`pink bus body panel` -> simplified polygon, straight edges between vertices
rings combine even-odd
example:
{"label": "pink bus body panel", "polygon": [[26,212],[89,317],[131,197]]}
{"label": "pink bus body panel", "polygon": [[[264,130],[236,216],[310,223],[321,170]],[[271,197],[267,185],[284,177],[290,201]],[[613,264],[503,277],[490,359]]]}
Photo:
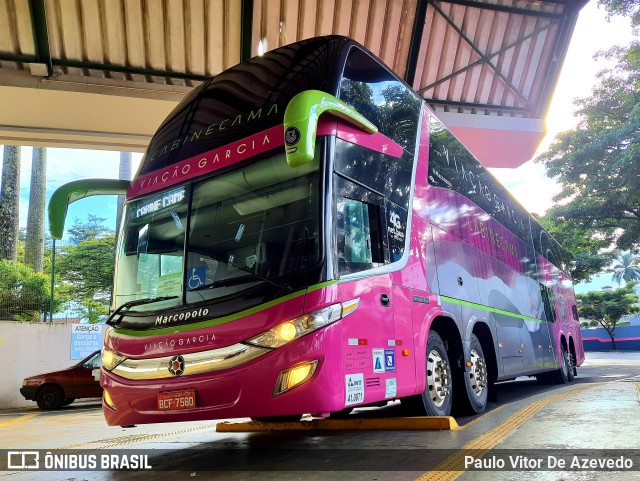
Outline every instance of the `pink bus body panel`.
{"label": "pink bus body panel", "polygon": [[[135,360],[208,350],[242,342],[287,320],[341,302],[359,299],[359,308],[336,323],[312,333],[236,368],[204,374],[149,381],[129,381],[102,369],[102,384],[109,392],[118,410],[103,407],[108,424],[119,425],[243,417],[262,417],[304,413],[328,413],[345,409],[348,382],[361,376],[364,382],[364,398],[354,406],[398,398],[422,392],[425,387],[426,347],[429,330],[434,318],[450,315],[441,308],[440,295],[453,273],[465,277],[464,283],[478,288],[463,288],[461,294],[480,306],[489,306],[490,291],[500,292],[518,308],[518,315],[540,318],[538,283],[526,276],[521,258],[527,252],[524,243],[473,203],[455,192],[428,186],[429,112],[424,109],[413,200],[408,260],[403,268],[390,273],[332,283],[232,321],[196,330],[138,337],[112,332],[105,341],[107,347]],[[569,280],[546,260],[539,258],[538,262],[545,282],[553,287],[556,298],[557,322],[548,325],[553,354],[561,352],[561,338],[574,343],[578,366],[584,358],[579,326],[570,313],[575,299]],[[369,148],[397,156],[399,146],[380,134],[368,136],[338,121],[321,121],[319,135],[335,135],[346,140],[362,142]],[[275,397],[273,391],[280,372],[301,362],[317,360],[318,365],[312,379],[290,391]],[[157,410],[156,399],[158,392],[196,389],[198,405],[195,409],[167,412]],[[130,194],[138,195],[151,191],[149,186],[134,182]],[[501,354],[500,339],[493,339],[499,363]],[[383,294],[391,298],[388,307],[381,301]],[[197,159],[188,159],[184,164],[196,165]],[[549,351],[550,346],[529,347]],[[381,355],[386,365],[377,365]],[[463,324],[463,331],[474,326]],[[244,139],[233,144],[243,145]]]}

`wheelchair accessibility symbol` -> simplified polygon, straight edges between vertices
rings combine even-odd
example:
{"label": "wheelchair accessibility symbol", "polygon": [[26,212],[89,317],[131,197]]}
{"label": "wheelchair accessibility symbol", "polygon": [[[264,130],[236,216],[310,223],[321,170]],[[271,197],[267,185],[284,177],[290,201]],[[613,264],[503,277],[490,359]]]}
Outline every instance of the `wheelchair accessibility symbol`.
{"label": "wheelchair accessibility symbol", "polygon": [[189,291],[195,289],[202,285],[204,285],[206,280],[206,273],[207,265],[198,266],[188,269],[190,270],[190,274],[187,282]]}

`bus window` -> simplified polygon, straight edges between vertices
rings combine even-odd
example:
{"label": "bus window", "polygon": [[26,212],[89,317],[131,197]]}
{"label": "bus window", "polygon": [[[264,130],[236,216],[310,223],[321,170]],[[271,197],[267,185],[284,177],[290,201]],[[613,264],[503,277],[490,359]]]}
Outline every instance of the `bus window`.
{"label": "bus window", "polygon": [[540,284],[541,297],[543,301],[546,317],[548,322],[556,322],[555,301],[553,291],[543,284]]}
{"label": "bus window", "polygon": [[382,217],[381,212],[384,205],[383,197],[338,177],[338,196],[336,204],[336,221],[338,268],[340,274],[346,274],[358,272],[376,267],[385,263],[385,243],[383,239]]}
{"label": "bus window", "polygon": [[[177,296],[168,303],[175,305],[181,301],[183,270],[183,258],[185,234],[184,226],[187,222],[187,195],[185,187],[180,187],[167,192],[147,197],[127,205],[124,215],[126,220],[123,227],[124,234],[119,252],[115,286],[115,307],[121,306],[125,302],[161,296]],[[139,306],[136,310],[156,309],[158,305]]]}

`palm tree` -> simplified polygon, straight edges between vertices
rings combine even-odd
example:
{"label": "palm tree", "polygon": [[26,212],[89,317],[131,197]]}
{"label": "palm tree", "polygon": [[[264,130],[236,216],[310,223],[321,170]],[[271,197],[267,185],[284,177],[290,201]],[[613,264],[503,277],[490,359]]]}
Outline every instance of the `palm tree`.
{"label": "palm tree", "polygon": [[640,281],[640,266],[638,265],[640,260],[634,256],[631,252],[627,252],[621,254],[617,261],[618,263],[613,266],[613,273],[612,279],[620,285],[622,280],[623,280],[627,283],[631,281]]}
{"label": "palm tree", "polygon": [[0,190],[0,259],[16,260],[19,230],[19,204],[20,182],[20,147],[16,146],[4,145],[2,178]]}
{"label": "palm tree", "polygon": [[45,235],[45,227],[46,181],[46,148],[42,147],[33,147],[30,192],[25,245],[25,263],[31,266],[35,272],[42,272],[43,268]]}

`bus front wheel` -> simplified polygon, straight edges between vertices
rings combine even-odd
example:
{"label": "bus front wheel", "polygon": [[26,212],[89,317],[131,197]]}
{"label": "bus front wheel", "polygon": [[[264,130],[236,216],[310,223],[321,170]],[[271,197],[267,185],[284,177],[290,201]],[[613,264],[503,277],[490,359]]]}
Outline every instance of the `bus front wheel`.
{"label": "bus front wheel", "polygon": [[411,414],[417,414],[431,416],[446,416],[450,415],[452,403],[451,369],[447,352],[441,337],[437,332],[433,331],[429,332],[426,354],[426,386],[423,393],[418,395],[403,399],[403,404],[407,406]]}

